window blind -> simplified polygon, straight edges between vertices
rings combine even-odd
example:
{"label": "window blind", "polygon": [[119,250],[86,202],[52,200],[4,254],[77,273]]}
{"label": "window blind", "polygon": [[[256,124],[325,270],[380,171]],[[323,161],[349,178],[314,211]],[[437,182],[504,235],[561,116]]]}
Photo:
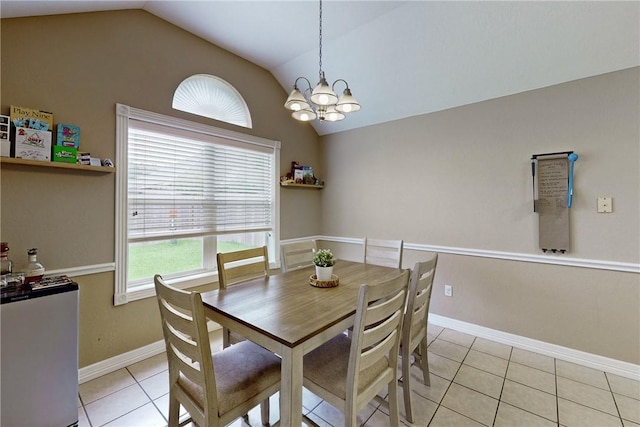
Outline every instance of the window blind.
{"label": "window blind", "polygon": [[128,236],[130,242],[192,236],[201,236],[237,232],[269,230],[273,228],[273,149],[257,145],[251,146],[230,139],[152,123],[130,119],[128,131],[128,210],[127,214]]}

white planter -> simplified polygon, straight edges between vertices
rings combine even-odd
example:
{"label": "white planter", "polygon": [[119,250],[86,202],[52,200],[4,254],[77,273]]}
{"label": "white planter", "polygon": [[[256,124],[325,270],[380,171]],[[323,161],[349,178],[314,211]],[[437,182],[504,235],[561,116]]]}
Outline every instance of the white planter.
{"label": "white planter", "polygon": [[332,279],[333,266],[329,267],[321,267],[317,266],[315,267],[316,271],[316,276],[317,280],[322,281],[328,281]]}

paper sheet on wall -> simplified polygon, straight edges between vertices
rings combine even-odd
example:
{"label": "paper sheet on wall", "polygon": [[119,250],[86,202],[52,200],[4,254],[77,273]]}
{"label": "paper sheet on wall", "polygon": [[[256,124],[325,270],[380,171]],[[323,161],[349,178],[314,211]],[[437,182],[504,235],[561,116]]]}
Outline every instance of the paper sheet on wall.
{"label": "paper sheet on wall", "polygon": [[542,250],[561,251],[569,251],[569,211],[567,207],[568,185],[568,163],[566,155],[559,156],[537,157],[538,197],[536,204],[536,210],[539,216],[539,245]]}

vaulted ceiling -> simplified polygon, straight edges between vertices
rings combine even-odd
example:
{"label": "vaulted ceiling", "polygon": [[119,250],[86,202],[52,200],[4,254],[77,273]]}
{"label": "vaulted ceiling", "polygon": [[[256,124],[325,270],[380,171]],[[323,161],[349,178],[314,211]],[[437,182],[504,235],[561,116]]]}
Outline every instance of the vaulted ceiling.
{"label": "vaulted ceiling", "polygon": [[[324,0],[323,5],[322,67],[330,84],[337,79],[345,79],[363,108],[340,122],[312,122],[312,126],[322,135],[446,109],[640,65],[640,2],[528,1],[495,2],[481,1],[344,1]],[[50,1],[2,1],[0,5],[0,17],[5,18],[122,9],[143,9],[269,70],[283,87],[283,104],[296,78],[303,75],[316,85],[319,71],[319,9],[317,1]],[[345,86],[338,84],[336,90],[341,92]]]}

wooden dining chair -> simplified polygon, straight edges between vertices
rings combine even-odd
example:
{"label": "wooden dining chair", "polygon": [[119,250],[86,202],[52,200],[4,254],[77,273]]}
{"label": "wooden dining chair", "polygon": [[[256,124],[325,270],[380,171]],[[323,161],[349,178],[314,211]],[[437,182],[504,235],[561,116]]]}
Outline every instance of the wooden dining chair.
{"label": "wooden dining chair", "polygon": [[293,270],[306,267],[313,265],[313,258],[317,249],[316,240],[307,240],[305,241],[286,244],[281,245],[282,263],[282,272]]}
{"label": "wooden dining chair", "polygon": [[[272,353],[249,341],[244,341],[212,355],[201,295],[196,292],[183,291],[166,285],[160,275],[155,275],[154,280],[161,317],[169,370],[169,427],[183,425],[191,421],[199,427],[225,426],[243,415],[260,403],[263,426],[269,424],[269,397],[280,390],[280,359]],[[190,419],[179,423],[180,404],[189,412]]]}
{"label": "wooden dining chair", "polygon": [[424,385],[430,386],[427,345],[427,331],[429,307],[438,258],[438,254],[434,253],[432,257],[426,261],[416,263],[411,276],[403,322],[402,339],[400,352],[402,367],[402,381],[406,418],[409,422],[413,422],[413,418],[411,394],[411,355],[415,356],[416,363],[422,371]]}
{"label": "wooden dining chair", "polygon": [[353,334],[352,339],[342,333],[304,356],[303,369],[303,386],[338,409],[342,409],[345,416],[345,427],[357,426],[357,413],[381,391],[388,385],[390,425],[394,427],[399,426],[398,393],[397,385],[398,375],[398,353],[401,335],[401,327],[409,274],[408,269],[395,278],[387,281],[374,284],[364,284],[360,286]]}
{"label": "wooden dining chair", "polygon": [[402,264],[403,246],[403,240],[392,240],[372,239],[365,237],[364,242],[364,263],[397,268],[401,268]]}
{"label": "wooden dining chair", "polygon": [[[217,261],[219,284],[220,289],[252,279],[261,277],[265,277],[269,275],[269,263],[267,246],[225,253],[217,253]],[[223,326],[223,347],[226,348],[233,344],[245,339],[237,334],[232,332],[227,328]]]}

